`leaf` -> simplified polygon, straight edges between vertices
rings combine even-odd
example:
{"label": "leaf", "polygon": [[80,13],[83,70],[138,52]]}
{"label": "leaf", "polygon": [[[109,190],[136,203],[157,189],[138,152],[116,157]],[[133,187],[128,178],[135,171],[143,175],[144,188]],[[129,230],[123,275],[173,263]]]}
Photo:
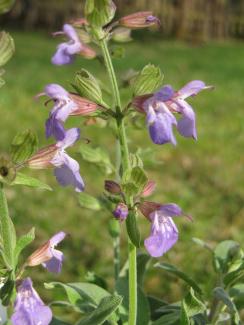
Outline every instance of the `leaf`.
{"label": "leaf", "polygon": [[232,316],[233,324],[236,325],[240,324],[240,318],[236,307],[234,303],[231,299],[228,294],[224,289],[220,287],[216,287],[213,291],[214,296],[219,300],[223,302],[228,308],[228,309]]}
{"label": "leaf", "polygon": [[[4,284],[5,285],[1,286],[0,295],[0,300],[3,306],[9,306],[14,290],[15,286],[15,282],[13,279],[12,272],[10,272],[7,279]],[[1,321],[1,317],[0,319]]]}
{"label": "leaf", "polygon": [[[2,14],[8,12],[12,7],[15,1],[16,0],[0,0],[0,14]],[[1,49],[1,45],[0,47]]]}
{"label": "leaf", "polygon": [[149,255],[144,253],[138,253],[137,256],[137,281],[138,285],[142,287],[143,286],[143,282],[147,266],[147,265],[151,259]]}
{"label": "leaf", "polygon": [[158,319],[156,321],[152,322],[152,325],[180,325],[178,324],[183,325],[179,322],[180,318],[180,313],[177,311],[170,313],[162,316]]}
{"label": "leaf", "polygon": [[236,242],[231,240],[227,240],[222,242],[217,245],[214,251],[214,264],[217,271],[224,273],[226,273],[231,264],[240,256],[240,247],[239,243]]}
{"label": "leaf", "polygon": [[35,228],[33,227],[28,233],[20,237],[17,241],[17,243],[15,249],[15,257],[16,263],[17,265],[19,255],[25,247],[29,245],[35,238]]}
{"label": "leaf", "polygon": [[84,301],[94,306],[98,305],[102,299],[103,298],[109,296],[111,294],[104,289],[94,284],[82,282],[80,283],[69,283],[65,284],[60,282],[52,282],[50,283],[45,283],[45,288],[49,289],[53,289],[57,287],[60,287],[64,289],[71,304],[80,306],[79,305]]}
{"label": "leaf", "polygon": [[[138,311],[137,316],[137,320],[136,324],[139,325],[148,325],[150,320],[150,309],[148,301],[145,295],[140,287],[138,285],[137,290],[137,309]],[[120,315],[120,316],[124,322],[128,321],[129,303],[128,281],[128,277],[126,276],[124,277],[119,277],[119,278],[116,283],[116,292],[122,296],[123,296],[123,301],[119,311]]]}
{"label": "leaf", "polygon": [[82,319],[81,320],[77,325],[94,325],[94,324],[98,325],[102,324],[114,313],[121,303],[122,301],[122,297],[117,295],[111,295],[113,296],[104,297],[99,304],[97,308],[86,317]]}
{"label": "leaf", "polygon": [[52,190],[52,188],[48,185],[35,178],[29,176],[21,173],[18,173],[14,181],[11,185],[23,185],[40,189],[45,190],[53,191]]}
{"label": "leaf", "polygon": [[87,0],[85,6],[85,16],[88,21],[92,26],[93,27],[101,27],[108,24],[113,18],[115,14],[116,8],[112,0]]}
{"label": "leaf", "polygon": [[186,274],[183,272],[179,270],[174,266],[170,264],[166,263],[158,263],[154,265],[156,266],[154,267],[158,267],[164,270],[174,274],[175,275],[184,281],[189,285],[197,292],[201,295],[202,294],[202,290],[201,289],[195,281]]}
{"label": "leaf", "polygon": [[100,210],[101,208],[101,206],[99,200],[92,196],[86,193],[83,192],[78,194],[78,198],[80,206],[82,207],[96,211]]}
{"label": "leaf", "polygon": [[158,319],[161,314],[159,310],[159,308],[163,306],[167,306],[169,304],[164,301],[156,297],[152,296],[147,296],[147,298],[149,303],[151,316],[151,320],[155,320]]}
{"label": "leaf", "polygon": [[79,151],[85,161],[92,162],[92,163],[97,165],[98,167],[102,169],[103,173],[105,172],[107,176],[108,175],[110,174],[114,171],[114,167],[110,160],[109,153],[100,147],[98,147],[94,148],[86,144],[84,144],[80,146]]}
{"label": "leaf", "polygon": [[136,167],[140,167],[143,168],[143,162],[138,153],[132,154],[131,152],[130,156],[130,160],[132,168]]}
{"label": "leaf", "polygon": [[7,263],[7,267],[11,269],[14,269],[15,265],[15,261],[14,252],[16,244],[16,234],[14,225],[11,218],[10,219],[7,202],[2,184],[0,182],[0,231],[2,246],[2,254],[4,255],[4,259]]}
{"label": "leaf", "polygon": [[206,307],[202,301],[198,298],[197,298],[193,289],[194,288],[190,288],[190,290],[182,302],[181,307],[181,317],[180,324],[183,325],[190,325],[191,323],[190,318],[198,314],[203,313],[206,309]]}
{"label": "leaf", "polygon": [[236,283],[240,281],[241,281],[242,278],[244,278],[244,260],[241,265],[235,270],[226,274],[223,279],[225,286],[232,286]]}
{"label": "leaf", "polygon": [[138,192],[141,192],[145,185],[147,184],[148,180],[148,179],[144,171],[141,167],[137,166],[138,167],[134,167],[131,172],[131,181],[134,183],[138,190]]}
{"label": "leaf", "polygon": [[119,43],[124,43],[132,41],[131,34],[131,30],[129,28],[121,27],[117,27],[112,33],[112,40]]}
{"label": "leaf", "polygon": [[[14,52],[15,48],[13,39],[12,38],[9,34],[4,31],[3,31],[1,32],[0,33],[0,67],[6,64],[12,56]],[[0,11],[1,13],[2,4],[2,0],[0,0]]]}
{"label": "leaf", "polygon": [[81,69],[80,71],[76,73],[75,80],[75,86],[78,91],[80,95],[91,100],[99,104],[103,104],[102,96],[102,92],[98,82],[94,76],[88,71],[84,69]]}
{"label": "leaf", "polygon": [[154,65],[150,64],[148,64],[148,65],[144,67],[142,71],[138,74],[134,80],[133,87],[133,92],[135,96],[139,96],[152,93],[156,91],[162,84],[163,78],[163,76],[159,67],[155,67]]}
{"label": "leaf", "polygon": [[68,323],[64,322],[61,320],[55,317],[53,317],[51,322],[50,325],[71,325]]}
{"label": "leaf", "polygon": [[21,163],[25,161],[33,155],[37,149],[38,145],[38,139],[36,134],[30,130],[24,130],[26,131],[19,132],[14,138],[11,144],[11,156],[14,163]]}
{"label": "leaf", "polygon": [[192,241],[198,245],[209,250],[209,251],[213,253],[213,249],[205,242],[202,240],[198,238],[194,237],[193,239],[192,237]]}
{"label": "leaf", "polygon": [[141,238],[139,230],[137,224],[136,214],[135,211],[132,211],[131,213],[130,211],[126,219],[126,226],[128,235],[132,243],[138,248],[140,247],[140,242]]}

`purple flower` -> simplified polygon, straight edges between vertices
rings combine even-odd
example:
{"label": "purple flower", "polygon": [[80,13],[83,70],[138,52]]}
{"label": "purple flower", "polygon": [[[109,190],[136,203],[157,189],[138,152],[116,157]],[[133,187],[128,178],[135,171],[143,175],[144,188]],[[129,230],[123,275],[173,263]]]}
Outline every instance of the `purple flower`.
{"label": "purple flower", "polygon": [[40,247],[32,254],[31,254],[27,260],[26,265],[31,267],[36,266],[41,264],[51,272],[56,273],[60,273],[61,271],[63,259],[63,253],[60,251],[55,249],[56,245],[57,245],[65,238],[66,234],[64,232],[60,232],[56,234],[52,237],[52,238]]}
{"label": "purple flower", "polygon": [[151,232],[149,237],[145,239],[144,244],[149,254],[153,257],[160,257],[165,253],[177,242],[178,238],[178,229],[173,221],[172,216],[181,216],[182,212],[181,208],[175,204],[167,204],[165,205],[161,205],[159,209],[150,213],[149,218],[151,222]]}
{"label": "purple flower", "polygon": [[77,34],[75,30],[72,26],[68,24],[64,24],[63,27],[63,31],[61,32],[54,33],[54,35],[64,34],[69,38],[69,42],[60,43],[62,44],[58,45],[57,50],[53,57],[52,58],[52,63],[56,65],[60,65],[69,64],[73,62],[75,55],[81,51],[83,47]]}
{"label": "purple flower", "polygon": [[[136,106],[141,105],[143,110],[147,116],[147,123],[152,141],[156,144],[162,144],[170,142],[175,145],[176,141],[173,132],[173,126],[175,125],[182,136],[197,139],[196,125],[195,120],[195,114],[192,108],[185,100],[186,98],[197,95],[201,90],[211,88],[205,85],[205,83],[199,80],[194,80],[187,84],[177,92],[169,85],[164,86],[164,87],[149,98],[145,98],[144,103],[137,98],[134,102]],[[174,113],[179,113],[182,117],[177,121],[173,114]],[[138,110],[142,110],[140,106]]]}
{"label": "purple flower", "polygon": [[80,192],[84,190],[84,184],[83,180],[80,175],[79,170],[79,165],[77,161],[73,159],[66,153],[65,149],[73,145],[79,138],[80,134],[80,130],[77,128],[73,128],[65,131],[65,135],[63,140],[59,141],[55,144],[53,144],[41,149],[26,162],[27,166],[34,169],[42,169],[46,168],[55,167],[54,172],[57,180],[62,186],[66,186],[70,185],[74,187],[77,192]]}
{"label": "purple flower", "polygon": [[78,162],[69,156],[65,151],[66,148],[73,145],[79,138],[80,134],[80,130],[77,128],[73,128],[68,130],[67,130],[65,134],[65,138],[61,141],[57,142],[56,146],[58,149],[58,151],[50,162],[50,163],[56,167],[54,171],[56,178],[60,185],[65,187],[70,185],[74,187],[77,192],[82,192],[84,189],[84,184],[83,180],[80,175],[79,170],[79,166]]}
{"label": "purple flower", "polygon": [[88,115],[94,112],[99,108],[97,104],[77,95],[68,93],[64,88],[57,84],[48,84],[45,88],[44,94],[51,98],[54,102],[54,106],[50,113],[48,120],[46,122],[46,137],[54,136],[56,140],[63,140],[65,135],[64,123],[70,115]]}
{"label": "purple flower", "polygon": [[51,258],[47,261],[42,263],[45,268],[47,268],[48,271],[54,273],[60,273],[61,271],[63,259],[63,253],[55,248],[65,237],[67,235],[63,232],[59,232],[52,237],[49,242],[50,244],[50,249],[49,247]]}
{"label": "purple flower", "polygon": [[50,308],[44,304],[38,294],[32,286],[32,282],[30,278],[25,278],[20,285],[17,290],[17,297],[15,301],[14,308],[14,313],[11,318],[13,325],[47,325],[51,323],[52,317],[52,312]]}
{"label": "purple flower", "polygon": [[115,210],[113,212],[113,216],[114,214],[115,218],[122,222],[123,221],[127,218],[128,214],[128,209],[127,205],[121,202],[117,205]]}

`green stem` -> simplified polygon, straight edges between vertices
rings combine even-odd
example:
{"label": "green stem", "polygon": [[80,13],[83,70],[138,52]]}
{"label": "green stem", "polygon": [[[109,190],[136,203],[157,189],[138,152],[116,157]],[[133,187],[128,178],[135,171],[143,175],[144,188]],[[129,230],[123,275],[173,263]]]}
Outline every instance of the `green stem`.
{"label": "green stem", "polygon": [[[125,129],[124,119],[121,105],[120,94],[116,77],[113,65],[110,54],[108,48],[106,39],[100,40],[100,44],[103,54],[107,70],[110,80],[114,98],[114,103],[116,107],[117,118],[116,118],[118,137],[119,142],[120,146],[121,155],[121,159],[123,174],[126,170],[131,168],[130,164],[128,144],[127,141]],[[128,325],[135,325],[137,317],[137,267],[136,252],[136,248],[128,237],[129,255],[129,316]],[[133,204],[133,197],[127,197],[127,203],[131,207]]]}
{"label": "green stem", "polygon": [[3,255],[6,265],[10,270],[14,269],[15,264],[14,251],[15,246],[16,242],[16,236],[14,227],[11,219],[9,216],[8,207],[7,202],[2,183],[0,183],[0,231],[2,243]]}

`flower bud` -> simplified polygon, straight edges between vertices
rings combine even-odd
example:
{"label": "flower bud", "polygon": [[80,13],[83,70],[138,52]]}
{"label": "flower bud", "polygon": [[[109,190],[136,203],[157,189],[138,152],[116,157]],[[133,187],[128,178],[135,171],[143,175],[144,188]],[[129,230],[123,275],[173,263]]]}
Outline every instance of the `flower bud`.
{"label": "flower bud", "polygon": [[128,209],[127,205],[121,202],[117,205],[115,210],[113,212],[113,216],[114,214],[115,218],[122,222],[123,221],[127,218],[128,214]]}
{"label": "flower bud", "polygon": [[147,184],[145,186],[141,194],[142,197],[147,197],[151,195],[154,191],[156,186],[156,182],[152,181],[154,180],[149,180]]}
{"label": "flower bud", "polygon": [[140,207],[138,207],[141,213],[150,220],[149,217],[151,213],[155,211],[160,209],[161,206],[162,205],[154,202],[145,201],[138,206]]}
{"label": "flower bud", "polygon": [[119,194],[121,193],[121,189],[120,185],[113,181],[109,180],[105,180],[105,184],[104,186],[105,190],[109,192],[110,193],[115,194]]}
{"label": "flower bud", "polygon": [[26,266],[28,266],[33,267],[41,264],[46,262],[52,258],[51,245],[50,240],[49,240],[41,246],[29,256],[26,262]]}
{"label": "flower bud", "polygon": [[139,12],[123,17],[119,20],[119,24],[124,27],[126,27],[132,29],[138,29],[152,26],[156,25],[160,25],[160,22],[158,18],[154,16],[153,16],[151,11],[146,11],[144,12]]}
{"label": "flower bud", "polygon": [[36,169],[41,169],[50,168],[54,166],[51,164],[51,160],[53,159],[56,154],[58,150],[58,147],[54,144],[53,144],[41,149],[26,162],[26,163],[29,168]]}
{"label": "flower bud", "polygon": [[75,27],[82,27],[88,25],[88,23],[86,19],[84,18],[76,18],[78,19],[74,19],[70,21],[70,25],[71,24]]}
{"label": "flower bud", "polygon": [[11,183],[15,179],[16,175],[16,171],[15,167],[12,162],[8,159],[4,157],[0,157],[0,182]]}
{"label": "flower bud", "polygon": [[75,103],[77,107],[77,109],[72,112],[71,112],[70,116],[83,115],[89,115],[94,112],[99,108],[98,104],[76,94],[70,93],[69,96]]}

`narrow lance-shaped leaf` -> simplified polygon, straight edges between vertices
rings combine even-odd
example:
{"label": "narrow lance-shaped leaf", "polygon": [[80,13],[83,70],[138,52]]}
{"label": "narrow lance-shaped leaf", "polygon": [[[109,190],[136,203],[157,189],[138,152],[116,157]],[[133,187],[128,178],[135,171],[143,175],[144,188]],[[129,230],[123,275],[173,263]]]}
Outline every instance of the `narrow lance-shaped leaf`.
{"label": "narrow lance-shaped leaf", "polygon": [[170,264],[166,263],[156,263],[155,266],[160,268],[175,275],[186,282],[188,284],[197,292],[200,294],[202,294],[202,290],[201,289],[195,281],[186,274],[183,272],[179,270],[174,266]]}
{"label": "narrow lance-shaped leaf", "polygon": [[25,247],[29,245],[35,238],[35,228],[33,227],[28,233],[20,237],[17,241],[15,249],[15,257],[16,263],[17,265],[19,255]]}
{"label": "narrow lance-shaped leaf", "polygon": [[102,299],[97,308],[86,317],[81,319],[81,321],[77,323],[79,324],[77,325],[92,325],[96,324],[97,325],[104,324],[105,321],[114,313],[121,303],[122,301],[122,297],[117,295],[112,295],[114,296],[109,296]]}
{"label": "narrow lance-shaped leaf", "polygon": [[29,187],[33,187],[44,190],[48,190],[52,191],[52,188],[48,185],[35,178],[29,176],[22,173],[18,173],[14,181],[11,185],[24,185]]}
{"label": "narrow lance-shaped leaf", "polygon": [[139,96],[152,93],[156,91],[162,84],[163,78],[163,76],[159,67],[155,67],[154,65],[150,64],[146,65],[143,69],[137,76],[134,80],[133,85],[133,92],[135,96]]}
{"label": "narrow lance-shaped leaf", "polygon": [[25,161],[33,155],[37,149],[38,145],[38,139],[36,135],[33,131],[29,130],[24,130],[26,131],[19,132],[14,138],[11,145],[11,154],[13,162],[18,163],[24,162]]}

